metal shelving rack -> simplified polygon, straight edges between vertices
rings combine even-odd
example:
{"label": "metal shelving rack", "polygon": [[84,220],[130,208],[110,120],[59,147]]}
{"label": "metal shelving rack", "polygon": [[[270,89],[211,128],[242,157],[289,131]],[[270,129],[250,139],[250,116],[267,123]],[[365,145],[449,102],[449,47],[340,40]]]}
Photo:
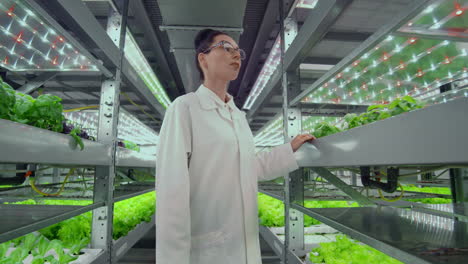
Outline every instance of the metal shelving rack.
{"label": "metal shelving rack", "polygon": [[[301,257],[305,255],[303,216],[308,215],[335,229],[375,248],[405,263],[466,263],[468,240],[468,180],[468,143],[465,139],[468,129],[465,115],[468,111],[468,98],[461,98],[435,105],[315,140],[312,145],[306,144],[296,154],[300,169],[286,176],[283,184],[263,183],[259,184],[259,191],[285,203],[285,237],[284,244],[270,229],[260,226],[260,233],[277,254],[282,257],[282,263],[304,263],[297,257],[290,258],[291,254]],[[285,45],[295,48],[284,52],[283,67],[277,69],[247,115],[252,118],[260,106],[265,104],[275,87],[281,85],[283,89],[283,132],[286,141],[302,132],[302,117],[315,113],[307,110],[332,105],[345,107],[348,103],[311,103],[304,99],[315,91],[329,83],[331,78],[344,71],[391,34],[398,36],[437,40],[448,40],[456,42],[467,42],[459,36],[451,36],[446,32],[428,29],[425,33],[415,34],[410,30],[414,17],[421,17],[421,12],[445,1],[421,1],[412,2],[406,10],[398,14],[393,21],[376,32],[305,90],[299,89],[300,77],[295,73],[297,66],[294,62],[300,60],[303,52],[315,42],[314,38],[306,39],[310,30],[329,26],[334,17],[330,15],[320,21],[306,21],[299,32],[292,33],[302,37],[292,40],[285,36]],[[347,184],[328,169],[347,168],[358,170],[363,166],[402,167],[418,170],[430,168],[451,168],[452,205],[426,205],[403,201],[392,203],[377,200],[360,194],[358,186]],[[312,197],[313,193],[306,189],[306,169],[320,176],[338,190],[322,200],[333,200],[340,196],[357,202],[362,206],[358,208],[304,208],[304,200]],[[339,11],[344,8],[340,1],[331,1],[324,4],[319,1],[316,12],[328,10],[332,7]],[[353,110],[364,112],[365,108]]]}
{"label": "metal shelving rack", "polygon": [[[454,180],[459,182],[459,199],[452,205],[424,205],[402,201],[394,203],[380,202],[368,198],[330,172],[327,168],[357,168],[364,166],[396,167],[410,165],[420,168],[437,167],[441,166],[468,167],[468,143],[464,138],[468,130],[465,114],[468,110],[468,98],[461,98],[443,104],[439,104],[316,140],[313,144],[303,146],[296,154],[301,169],[289,175],[289,186],[271,183],[261,184],[259,188],[261,192],[283,201],[289,208],[289,234],[286,230],[286,238],[292,242],[287,251],[301,254],[304,247],[304,231],[302,227],[302,215],[306,214],[324,223],[405,263],[465,263],[467,254],[462,250],[468,246],[468,221],[466,194],[467,169],[455,169]],[[363,208],[307,208],[303,206],[304,198],[304,168],[308,168],[335,186],[351,199],[357,201]],[[280,241],[268,228],[262,227],[260,232],[280,256],[285,249],[278,251]],[[450,137],[440,137],[448,127],[457,127],[457,132]],[[442,248],[460,250],[452,255],[437,255]],[[386,136],[390,130],[395,137],[390,138]],[[286,263],[300,263],[295,259],[291,259]],[[422,137],[416,131],[426,131]],[[377,156],[375,151],[386,149]]]}
{"label": "metal shelving rack", "polygon": [[[114,179],[117,167],[126,168],[142,168],[155,169],[156,156],[117,147],[117,118],[120,105],[119,95],[123,81],[129,90],[135,93],[144,105],[156,113],[160,119],[164,116],[164,108],[150,91],[124,56],[123,50],[128,8],[128,1],[116,1],[122,6],[111,10],[108,18],[107,33],[102,27],[90,11],[82,1],[46,1],[24,0],[35,14],[45,20],[56,32],[65,37],[85,56],[96,65],[103,78],[100,95],[98,135],[97,142],[84,140],[84,149],[80,150],[69,135],[65,135],[5,120],[0,120],[0,144],[2,148],[0,155],[0,163],[13,164],[41,164],[76,167],[95,167],[93,204],[86,206],[71,206],[21,205],[1,204],[0,208],[5,214],[1,221],[0,242],[4,242],[89,211],[93,211],[91,242],[91,249],[101,249],[101,253],[94,256],[90,263],[114,263],[146,233],[155,225],[155,215],[149,223],[141,223],[126,236],[114,242],[112,237],[113,205],[117,202],[154,190],[154,185],[126,186],[132,188],[122,188],[114,191]],[[22,92],[30,92],[57,74],[45,72],[40,79],[23,86]],[[61,26],[64,21],[55,20],[62,15],[75,22],[67,25],[68,31]],[[61,14],[49,15],[50,10],[60,10]],[[81,77],[86,80],[86,74]]]}
{"label": "metal shelving rack", "polygon": [[[468,144],[462,136],[468,129],[464,114],[468,109],[468,98],[461,98],[444,104],[434,105],[423,109],[316,140],[313,145],[305,146],[297,153],[301,167],[309,167],[322,177],[339,188],[364,207],[358,208],[325,208],[313,209],[300,206],[304,198],[297,195],[298,189],[304,190],[300,176],[293,175],[293,192],[298,198],[291,199],[291,208],[308,215],[360,241],[368,244],[385,253],[406,263],[463,263],[467,253],[449,256],[437,256],[431,251],[443,248],[466,248],[468,244],[465,204],[462,200],[454,206],[444,209],[426,210],[434,206],[424,206],[401,202],[396,205],[377,203],[355,191],[324,167],[325,163],[327,168],[334,167],[389,166],[414,165],[423,167],[444,165],[453,166],[468,165]],[[435,141],[429,139],[439,137],[447,127],[455,127],[462,133]],[[416,136],[415,131],[425,130],[424,136]],[[392,131],[394,138],[388,138],[388,131]],[[387,150],[376,155],[375,150]],[[467,173],[461,169],[460,173]],[[383,225],[377,223],[388,223]]]}

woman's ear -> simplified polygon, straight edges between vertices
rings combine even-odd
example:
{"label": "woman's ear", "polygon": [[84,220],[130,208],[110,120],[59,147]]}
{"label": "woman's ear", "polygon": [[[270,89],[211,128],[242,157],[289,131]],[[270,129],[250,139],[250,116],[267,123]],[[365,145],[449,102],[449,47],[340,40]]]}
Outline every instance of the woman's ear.
{"label": "woman's ear", "polygon": [[202,70],[205,70],[207,68],[206,57],[204,53],[199,53],[198,56],[198,61],[200,66]]}

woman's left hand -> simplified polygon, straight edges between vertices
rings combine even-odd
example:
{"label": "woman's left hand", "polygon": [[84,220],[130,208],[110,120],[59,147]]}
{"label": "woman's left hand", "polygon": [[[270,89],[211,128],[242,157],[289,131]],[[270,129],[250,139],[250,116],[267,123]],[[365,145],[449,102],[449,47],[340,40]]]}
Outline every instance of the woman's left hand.
{"label": "woman's left hand", "polygon": [[316,139],[313,135],[307,134],[303,134],[296,136],[290,143],[294,152],[295,152],[306,142],[310,142]]}

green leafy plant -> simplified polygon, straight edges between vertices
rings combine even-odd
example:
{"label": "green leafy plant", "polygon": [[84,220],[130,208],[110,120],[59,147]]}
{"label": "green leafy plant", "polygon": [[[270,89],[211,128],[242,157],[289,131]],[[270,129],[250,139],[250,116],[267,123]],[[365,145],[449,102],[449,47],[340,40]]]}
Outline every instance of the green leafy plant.
{"label": "green leafy plant", "polygon": [[26,248],[22,247],[18,247],[10,254],[9,258],[10,258],[12,262],[10,263],[22,263],[22,262],[29,254],[28,250]]}
{"label": "green leafy plant", "polygon": [[8,248],[9,248],[11,243],[7,242],[0,244],[0,259],[4,258],[7,252]]}
{"label": "green leafy plant", "polygon": [[[284,205],[282,201],[261,193],[258,193],[258,216],[260,220],[260,224],[264,226],[271,227],[279,227],[284,226]],[[356,207],[359,205],[355,202],[339,201],[304,201],[304,207],[311,208],[329,208],[352,207]],[[320,224],[319,221],[307,215],[304,215],[304,227]]]}
{"label": "green leafy plant", "polygon": [[391,103],[390,103],[388,107],[391,111],[391,115],[393,116],[398,115],[402,113],[407,112],[421,108],[423,108],[424,104],[423,103],[418,101],[412,97],[407,95],[401,98],[397,98]]}
{"label": "green leafy plant", "polygon": [[26,235],[23,240],[22,245],[27,251],[28,252],[32,251],[32,249],[36,247],[36,241],[38,240],[38,236],[32,233],[31,233],[27,235]]}
{"label": "green leafy plant", "polygon": [[10,120],[13,114],[11,110],[15,104],[16,99],[15,96],[15,92],[11,87],[11,86],[6,83],[0,78],[0,118]]}
{"label": "green leafy plant", "polygon": [[0,78],[0,118],[49,130],[56,132],[63,132],[67,134],[69,133],[79,146],[82,151],[84,147],[82,137],[88,139],[89,137],[86,132],[79,129],[76,129],[64,131],[64,127],[68,129],[68,126],[62,123],[65,119],[62,113],[63,111],[63,107],[61,103],[62,99],[59,97],[49,94],[43,94],[35,98],[29,95],[16,91],[9,85]]}
{"label": "green leafy plant", "polygon": [[[148,193],[127,199],[116,203],[114,209],[114,227],[113,238],[117,239],[127,234],[136,226],[143,221],[149,222],[155,211],[156,199],[155,192],[148,192]],[[91,229],[92,215],[90,211],[72,218],[50,226],[39,231],[42,235],[53,242],[56,247],[59,240],[63,248],[68,248],[73,252],[77,253],[89,243]],[[57,205],[74,205],[85,206],[93,203],[89,200],[41,200],[37,201],[30,199],[12,204],[28,204],[32,205],[36,204]],[[43,254],[52,248],[46,247],[41,240],[37,240],[37,247],[35,250],[38,255]],[[13,240],[17,244],[22,244],[24,237]]]}
{"label": "green leafy plant", "polygon": [[[417,100],[410,96],[404,96],[404,97],[396,99],[387,105],[382,104],[372,105],[368,107],[367,111],[359,115],[352,113],[348,114],[344,116],[345,125],[343,126],[346,130],[365,125],[397,115],[414,110],[419,109],[424,107],[424,103]],[[327,122],[323,121],[315,125],[311,133],[318,138],[331,135],[342,131],[339,128]]]}
{"label": "green leafy plant", "polygon": [[334,134],[340,132],[341,132],[341,130],[335,126],[332,125],[326,122],[320,122],[314,126],[314,130],[313,135],[317,138],[323,137]]}
{"label": "green leafy plant", "polygon": [[123,140],[123,141],[125,148],[139,152],[140,150],[140,146],[137,144],[133,142],[127,140]]}
{"label": "green leafy plant", "polygon": [[[451,191],[450,188],[442,187],[424,187],[420,188],[413,185],[407,185],[402,188],[406,191],[418,192],[436,194],[451,195]],[[415,199],[404,199],[411,202],[415,202],[427,204],[445,204],[452,203],[452,199],[444,198],[419,198]]]}
{"label": "green leafy plant", "polygon": [[79,243],[75,244],[70,248],[70,252],[75,255],[78,255],[82,249],[86,247],[89,244],[90,240],[90,239],[86,237],[79,241]]}
{"label": "green leafy plant", "polygon": [[81,130],[79,128],[75,128],[71,130],[70,135],[71,136],[72,136],[80,147],[81,151],[82,150],[84,149],[84,145],[83,141],[79,135],[77,135],[81,133]]}
{"label": "green leafy plant", "polygon": [[43,264],[45,263],[45,259],[42,257],[36,257],[32,260],[32,264]]}
{"label": "green leafy plant", "polygon": [[444,187],[417,187],[413,185],[405,185],[407,186],[403,186],[403,189],[406,191],[421,192],[427,193],[440,194],[451,195],[451,191],[450,188]]}
{"label": "green leafy plant", "polygon": [[401,262],[388,256],[383,253],[368,246],[359,244],[343,235],[336,236],[336,242],[320,243],[320,247],[313,249],[310,254],[310,260],[314,263],[341,264],[353,264],[368,263],[391,264],[400,264]]}
{"label": "green leafy plant", "polygon": [[49,241],[43,236],[41,236],[38,240],[37,246],[35,251],[36,252],[32,254],[36,256],[44,257],[45,255],[49,250]]}

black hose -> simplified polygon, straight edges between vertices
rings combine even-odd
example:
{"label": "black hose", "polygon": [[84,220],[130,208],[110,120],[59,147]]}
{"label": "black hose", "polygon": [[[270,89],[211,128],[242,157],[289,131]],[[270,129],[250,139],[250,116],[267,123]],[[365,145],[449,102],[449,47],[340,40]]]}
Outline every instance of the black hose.
{"label": "black hose", "polygon": [[399,168],[388,168],[387,171],[387,183],[376,181],[370,179],[370,167],[360,167],[361,173],[361,181],[363,185],[363,186],[380,189],[388,193],[392,193],[396,191],[398,184]]}

